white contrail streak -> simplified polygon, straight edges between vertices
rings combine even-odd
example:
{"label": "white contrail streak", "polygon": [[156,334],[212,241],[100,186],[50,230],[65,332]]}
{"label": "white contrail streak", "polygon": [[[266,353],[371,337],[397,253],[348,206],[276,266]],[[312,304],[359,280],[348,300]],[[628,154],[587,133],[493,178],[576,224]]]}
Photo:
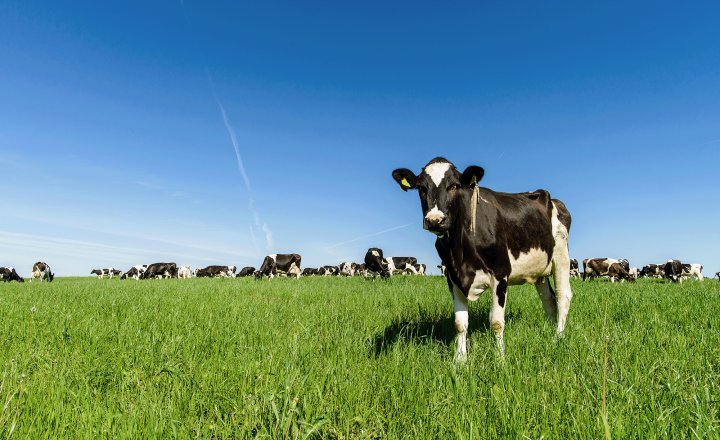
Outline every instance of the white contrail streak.
{"label": "white contrail streak", "polygon": [[255,237],[254,232],[252,228],[252,225],[249,225],[249,227],[254,245],[255,245],[258,257],[259,259],[261,256],[261,254],[258,247]]}
{"label": "white contrail streak", "polygon": [[228,120],[227,115],[216,94],[215,96],[216,102],[220,108],[223,118],[226,127],[230,135],[232,143],[234,147],[237,159],[239,169],[244,179],[248,193],[250,190],[250,183],[247,175],[243,166],[241,157],[239,151],[235,133],[230,124]]}
{"label": "white contrail streak", "polygon": [[371,234],[344,242],[321,248],[325,250],[335,247],[353,242],[366,238],[373,236],[382,234],[387,232],[405,227],[413,224],[416,222],[413,222],[400,226],[395,227],[375,233]]}

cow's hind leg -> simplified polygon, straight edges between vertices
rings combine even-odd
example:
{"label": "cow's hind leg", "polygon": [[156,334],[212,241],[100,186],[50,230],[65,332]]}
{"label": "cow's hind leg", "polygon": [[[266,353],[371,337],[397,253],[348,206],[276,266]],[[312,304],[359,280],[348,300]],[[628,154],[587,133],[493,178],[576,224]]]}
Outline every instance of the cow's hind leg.
{"label": "cow's hind leg", "polygon": [[493,287],[490,314],[490,325],[495,333],[496,341],[501,355],[503,358],[505,354],[504,345],[503,334],[505,322],[504,313],[505,315],[505,307],[507,292],[507,280],[501,278]]}
{"label": "cow's hind leg", "polygon": [[557,299],[550,285],[550,280],[544,277],[539,279],[535,282],[535,286],[543,305],[547,318],[553,323],[557,323]]}

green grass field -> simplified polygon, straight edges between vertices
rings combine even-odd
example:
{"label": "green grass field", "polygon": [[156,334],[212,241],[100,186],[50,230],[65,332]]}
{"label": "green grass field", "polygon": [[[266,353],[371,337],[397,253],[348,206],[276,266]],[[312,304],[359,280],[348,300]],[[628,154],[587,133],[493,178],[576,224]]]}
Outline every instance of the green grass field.
{"label": "green grass field", "polygon": [[52,283],[0,283],[0,363],[5,364],[0,389],[0,437],[5,438],[353,438],[606,438],[602,409],[604,352],[603,321],[607,301],[607,363],[606,400],[608,428],[613,438],[720,438],[720,282],[688,280],[680,286],[654,280],[641,280],[635,285],[572,281],[574,293],[565,338],[557,340],[554,327],[546,323],[540,300],[532,286],[510,287],[505,334],[507,357],[501,360],[488,327],[489,293],[471,306],[468,362],[453,364],[454,329],[451,299],[443,277],[397,277],[389,281],[335,278],[276,279],[256,282],[251,279],[211,279],[127,281],[86,278],[58,278]]}

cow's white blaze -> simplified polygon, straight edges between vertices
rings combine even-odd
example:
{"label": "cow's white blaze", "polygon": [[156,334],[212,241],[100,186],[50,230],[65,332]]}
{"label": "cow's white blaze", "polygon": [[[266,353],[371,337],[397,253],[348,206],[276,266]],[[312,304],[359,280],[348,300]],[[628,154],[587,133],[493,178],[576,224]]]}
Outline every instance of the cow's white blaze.
{"label": "cow's white blaze", "polygon": [[439,186],[443,179],[446,173],[452,165],[446,162],[440,162],[438,163],[434,163],[424,168],[424,172],[430,177],[436,186]]}

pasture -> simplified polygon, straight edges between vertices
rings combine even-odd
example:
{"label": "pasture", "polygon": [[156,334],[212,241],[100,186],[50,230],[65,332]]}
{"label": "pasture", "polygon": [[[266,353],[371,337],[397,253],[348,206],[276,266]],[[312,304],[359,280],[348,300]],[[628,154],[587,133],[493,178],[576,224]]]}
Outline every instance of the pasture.
{"label": "pasture", "polygon": [[52,283],[0,283],[0,361],[4,366],[0,392],[0,436],[16,438],[311,438],[336,439],[377,438],[604,438],[606,434],[602,417],[605,303],[607,346],[606,391],[607,425],[613,438],[719,438],[720,426],[720,282],[688,280],[679,286],[653,279],[617,285],[601,280],[588,283],[572,280],[573,296],[565,338],[557,340],[554,326],[545,323],[541,303],[532,285],[509,288],[505,335],[507,358],[501,360],[488,327],[489,293],[471,305],[468,362],[457,365],[452,361],[455,335],[452,305],[444,277],[396,277],[388,281],[338,277],[264,280],[236,279],[99,280],[92,278],[58,278]]}

